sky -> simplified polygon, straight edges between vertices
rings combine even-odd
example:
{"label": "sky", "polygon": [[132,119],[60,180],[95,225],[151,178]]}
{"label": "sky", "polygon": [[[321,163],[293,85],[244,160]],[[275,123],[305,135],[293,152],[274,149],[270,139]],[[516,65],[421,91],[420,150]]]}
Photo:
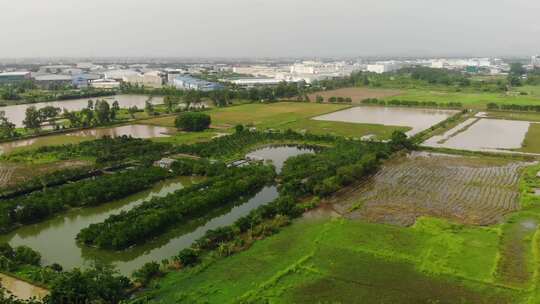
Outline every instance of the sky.
{"label": "sky", "polygon": [[0,58],[34,57],[263,57],[396,56],[522,56],[540,53],[540,0],[281,0],[96,0],[88,1],[66,0],[0,0]]}

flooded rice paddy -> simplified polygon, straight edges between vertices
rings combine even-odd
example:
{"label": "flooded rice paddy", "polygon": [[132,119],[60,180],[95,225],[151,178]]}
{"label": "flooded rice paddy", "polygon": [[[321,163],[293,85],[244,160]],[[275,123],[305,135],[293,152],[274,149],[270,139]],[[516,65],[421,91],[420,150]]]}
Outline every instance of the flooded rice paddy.
{"label": "flooded rice paddy", "polygon": [[[41,223],[22,227],[9,234],[0,237],[0,241],[8,242],[13,246],[26,245],[42,253],[42,262],[46,265],[59,262],[65,269],[71,269],[75,267],[87,267],[98,261],[116,266],[121,273],[129,275],[144,264],[151,261],[157,261],[174,256],[181,250],[188,247],[195,241],[204,235],[208,230],[229,225],[258,207],[272,201],[278,197],[277,187],[273,185],[266,186],[254,196],[250,197],[239,203],[230,205],[213,211],[202,218],[194,219],[143,245],[133,247],[127,250],[117,252],[91,248],[78,244],[75,238],[79,231],[91,224],[101,222],[111,215],[129,210],[155,197],[162,197],[180,189],[196,181],[191,178],[181,178],[157,184],[150,190],[135,194],[124,199],[102,205],[98,207],[75,209]],[[272,161],[277,168],[281,168],[286,158],[304,153],[312,153],[312,150],[292,147],[268,147],[249,153],[255,157]]]}
{"label": "flooded rice paddy", "polygon": [[315,120],[334,121],[354,123],[375,124],[391,126],[399,126],[413,128],[407,133],[410,137],[454,115],[458,111],[448,110],[429,109],[409,108],[387,107],[380,107],[364,106],[362,107],[355,107],[344,110],[323,115],[313,118]]}
{"label": "flooded rice paddy", "polygon": [[[145,102],[149,100],[149,96],[141,95],[118,95],[112,96],[91,98],[73,99],[74,100],[56,101],[44,102],[29,104],[25,104],[0,107],[0,111],[4,111],[7,118],[18,127],[22,127],[25,116],[25,112],[27,108],[33,106],[39,109],[48,106],[52,106],[71,111],[78,111],[88,106],[88,100],[104,99],[111,104],[116,100],[119,104],[120,108],[127,108],[135,106],[141,109],[145,107]],[[163,97],[152,97],[150,101],[153,104],[159,104],[163,103]]]}
{"label": "flooded rice paddy", "polygon": [[477,158],[448,156],[440,154],[413,153],[409,156],[387,162],[378,173],[360,185],[338,196],[333,207],[340,213],[352,218],[362,218],[370,221],[408,226],[413,224],[419,216],[432,216],[452,219],[467,224],[488,225],[500,222],[506,214],[520,209],[518,185],[521,168],[531,164],[523,162],[514,162]]}
{"label": "flooded rice paddy", "polygon": [[172,128],[148,125],[133,124],[115,127],[87,129],[59,135],[44,136],[1,143],[0,144],[0,154],[8,154],[19,148],[37,148],[43,146],[51,145],[58,140],[59,143],[70,142],[69,140],[61,140],[61,137],[69,136],[70,137],[78,137],[82,139],[98,139],[104,136],[117,137],[124,136],[130,136],[136,138],[142,138],[144,139],[160,137],[166,137],[175,132],[176,131]]}
{"label": "flooded rice paddy", "polygon": [[531,124],[526,121],[520,121],[493,119],[472,118],[451,129],[442,135],[433,137],[427,140],[423,145],[433,147],[438,147],[464,150],[494,152],[503,152],[514,149],[520,149]]}

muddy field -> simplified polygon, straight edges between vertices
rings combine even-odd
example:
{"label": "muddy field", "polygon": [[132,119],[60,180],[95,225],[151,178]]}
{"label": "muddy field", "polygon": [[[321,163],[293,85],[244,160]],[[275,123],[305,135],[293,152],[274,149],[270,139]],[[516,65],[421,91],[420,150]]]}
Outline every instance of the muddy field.
{"label": "muddy field", "polygon": [[412,225],[419,216],[430,216],[448,218],[462,223],[480,225],[488,225],[500,222],[504,215],[519,209],[519,199],[518,185],[520,170],[528,163],[502,161],[490,159],[470,158],[436,154],[415,153],[409,156],[390,161],[374,176],[358,186],[347,190],[333,199],[334,207],[337,212],[351,218],[361,218],[369,221],[407,226]]}
{"label": "muddy field", "polygon": [[317,95],[322,96],[327,102],[329,97],[350,97],[354,103],[360,103],[362,100],[370,98],[383,98],[387,97],[396,96],[402,93],[401,91],[397,90],[381,89],[359,88],[344,88],[342,89],[332,90],[310,94],[309,97],[311,101],[315,101]]}

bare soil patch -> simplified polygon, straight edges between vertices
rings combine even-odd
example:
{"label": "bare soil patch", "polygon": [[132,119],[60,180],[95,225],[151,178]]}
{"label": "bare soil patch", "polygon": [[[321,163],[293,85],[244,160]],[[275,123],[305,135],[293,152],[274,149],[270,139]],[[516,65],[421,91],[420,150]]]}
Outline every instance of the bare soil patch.
{"label": "bare soil patch", "polygon": [[399,90],[380,89],[362,88],[343,88],[339,89],[326,91],[314,93],[309,95],[310,101],[315,101],[317,95],[322,96],[325,100],[326,103],[330,97],[350,97],[354,103],[359,103],[363,100],[370,98],[382,98],[395,96],[399,95],[403,92]]}
{"label": "bare soil patch", "polygon": [[419,216],[431,216],[451,219],[466,224],[489,225],[501,222],[505,215],[520,209],[518,186],[521,169],[529,164],[522,162],[512,162],[481,158],[448,156],[439,154],[414,153],[408,156],[392,160],[385,164],[377,174],[353,188],[345,189],[332,200],[337,211],[351,218],[361,218],[369,221],[407,226],[412,225]]}

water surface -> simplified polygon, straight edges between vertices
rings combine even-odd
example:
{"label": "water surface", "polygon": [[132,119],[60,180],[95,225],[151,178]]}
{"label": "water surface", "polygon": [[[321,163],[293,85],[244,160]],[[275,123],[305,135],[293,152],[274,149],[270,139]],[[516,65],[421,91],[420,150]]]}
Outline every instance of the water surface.
{"label": "water surface", "polygon": [[428,109],[414,108],[386,107],[362,106],[364,107],[355,107],[344,110],[323,115],[313,118],[316,120],[345,122],[354,123],[377,124],[391,126],[399,126],[413,128],[406,134],[412,136],[448,118],[457,113],[457,111],[451,110]]}
{"label": "water surface", "polygon": [[447,132],[442,136],[437,137],[437,141],[433,140],[429,140],[423,145],[435,147],[441,147],[455,149],[476,151],[497,152],[513,149],[518,149],[522,147],[522,144],[531,123],[524,121],[518,121],[494,119],[486,119],[482,118],[477,120],[476,122],[469,120],[463,123]]}
{"label": "water surface", "polygon": [[[116,95],[114,96],[98,97],[77,99],[58,101],[43,102],[30,104],[12,105],[10,106],[0,107],[0,111],[4,111],[8,120],[15,124],[18,127],[22,127],[25,116],[25,112],[28,107],[34,106],[39,109],[48,106],[52,106],[71,111],[78,111],[88,106],[88,100],[104,99],[111,105],[115,100],[118,101],[120,108],[127,108],[135,106],[140,109],[144,108],[146,102],[151,97],[143,95]],[[153,104],[159,104],[163,103],[163,97],[153,97],[150,102]]]}
{"label": "water surface", "polygon": [[43,146],[61,144],[66,143],[77,142],[77,140],[71,140],[64,137],[68,136],[73,137],[78,137],[86,139],[98,139],[104,136],[116,137],[123,136],[130,136],[136,138],[141,138],[145,139],[159,137],[166,137],[175,132],[175,130],[171,128],[149,125],[134,124],[115,127],[99,128],[86,129],[78,131],[62,134],[43,136],[27,139],[18,140],[2,143],[0,143],[0,154],[7,154],[12,152],[18,148],[37,148]]}

